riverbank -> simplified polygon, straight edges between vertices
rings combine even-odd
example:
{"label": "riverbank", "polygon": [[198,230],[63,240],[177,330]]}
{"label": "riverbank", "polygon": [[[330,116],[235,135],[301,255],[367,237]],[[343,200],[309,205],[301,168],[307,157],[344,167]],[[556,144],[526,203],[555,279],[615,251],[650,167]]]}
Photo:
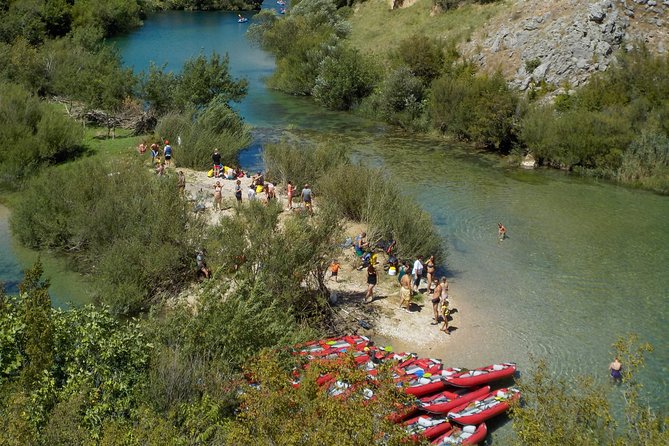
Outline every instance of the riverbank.
{"label": "riverbank", "polygon": [[[466,304],[467,296],[458,290],[457,284],[450,284],[449,295],[452,309],[458,309],[452,313],[453,320],[448,323],[452,331],[450,335],[440,331],[441,325],[431,325],[433,312],[425,281],[421,285],[421,292],[414,296],[410,314],[399,308],[399,285],[396,276],[390,276],[381,268],[387,259],[383,253],[379,255],[377,267],[378,279],[373,302],[369,304],[363,303],[367,286],[365,269],[358,269],[360,261],[351,247],[343,249],[335,256],[341,266],[337,281],[331,279],[328,271],[326,284],[335,302],[331,302],[335,318],[334,322],[338,334],[356,332],[367,335],[384,343],[400,346],[405,350],[427,355],[446,356],[451,343],[464,342],[474,348],[464,337],[471,326],[470,318],[476,319],[474,308]],[[194,206],[201,206],[201,212],[210,226],[215,225],[224,217],[234,215],[236,203],[234,196],[236,180],[231,180],[211,178],[204,172],[181,168],[171,168],[170,172],[183,172],[186,178],[186,193]],[[287,197],[284,190],[277,186],[277,198],[284,210],[279,219],[287,217],[292,212],[302,212],[298,197],[294,202],[294,211],[287,210]],[[363,224],[346,221],[343,237],[352,239],[367,228]],[[223,211],[214,210],[214,187],[218,181],[222,187]],[[191,287],[176,300],[186,300],[191,305],[196,305],[198,289]],[[248,203],[247,190],[253,179],[245,177],[240,179],[243,193],[243,204]],[[319,197],[315,196],[315,213],[319,211]],[[257,197],[264,199],[264,192]],[[215,270],[217,265],[209,265]]]}

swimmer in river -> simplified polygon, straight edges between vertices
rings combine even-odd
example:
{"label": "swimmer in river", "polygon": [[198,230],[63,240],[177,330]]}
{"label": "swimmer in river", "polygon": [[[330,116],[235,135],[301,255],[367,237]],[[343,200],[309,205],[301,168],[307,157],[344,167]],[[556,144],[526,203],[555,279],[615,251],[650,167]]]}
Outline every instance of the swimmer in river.
{"label": "swimmer in river", "polygon": [[506,229],[502,224],[503,223],[498,223],[498,237],[500,241],[504,240],[506,238],[506,234],[507,230]]}
{"label": "swimmer in river", "polygon": [[610,375],[613,381],[619,383],[623,382],[622,381],[622,363],[620,362],[618,357],[615,357],[613,362],[611,363],[609,367]]}

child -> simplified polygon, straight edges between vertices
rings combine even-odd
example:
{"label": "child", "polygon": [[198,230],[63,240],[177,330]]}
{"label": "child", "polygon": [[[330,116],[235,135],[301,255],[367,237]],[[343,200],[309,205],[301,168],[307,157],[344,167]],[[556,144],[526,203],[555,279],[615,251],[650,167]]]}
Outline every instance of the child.
{"label": "child", "polygon": [[330,279],[334,278],[335,282],[338,282],[338,272],[340,268],[340,265],[337,260],[333,260],[330,266],[331,275]]}
{"label": "child", "polygon": [[449,309],[448,306],[449,305],[448,300],[443,300],[441,306],[443,320],[443,324],[440,330],[446,333],[446,334],[450,334],[450,332],[448,326]]}

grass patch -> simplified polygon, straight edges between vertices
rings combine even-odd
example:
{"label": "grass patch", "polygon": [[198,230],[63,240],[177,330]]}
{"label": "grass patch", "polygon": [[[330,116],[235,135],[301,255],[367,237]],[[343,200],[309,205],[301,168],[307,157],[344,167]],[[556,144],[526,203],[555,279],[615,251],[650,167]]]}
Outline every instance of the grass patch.
{"label": "grass patch", "polygon": [[126,129],[116,129],[116,138],[107,137],[107,131],[106,127],[90,126],[86,126],[84,136],[84,144],[92,150],[91,156],[100,158],[100,160],[106,160],[131,154],[137,154],[137,148],[143,139],[149,139],[148,135],[140,136],[132,136],[132,130]]}
{"label": "grass patch", "polygon": [[430,37],[446,40],[463,41],[469,38],[471,34],[504,8],[504,4],[466,5],[434,16],[430,15],[432,0],[419,0],[412,6],[397,10],[390,10],[387,0],[370,0],[357,6],[353,15],[348,19],[352,25],[350,40],[354,46],[367,53],[386,54],[397,46],[399,42],[413,34],[420,33]]}

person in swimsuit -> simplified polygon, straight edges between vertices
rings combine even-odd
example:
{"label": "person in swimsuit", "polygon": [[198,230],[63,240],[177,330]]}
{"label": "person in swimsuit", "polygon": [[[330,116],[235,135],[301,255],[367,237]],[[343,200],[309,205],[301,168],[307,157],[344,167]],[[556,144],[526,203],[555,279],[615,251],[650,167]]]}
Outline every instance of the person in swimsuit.
{"label": "person in swimsuit", "polygon": [[[446,277],[441,277],[439,284],[440,292],[439,296],[442,313],[443,323],[441,330],[447,334],[451,334],[448,327],[448,317],[450,313],[449,308],[448,293],[449,285]],[[436,295],[436,289],[435,292]]]}
{"label": "person in swimsuit", "polygon": [[433,283],[433,280],[435,280],[434,275],[436,268],[435,266],[434,255],[430,256],[425,264],[427,272],[427,280],[428,288],[427,293],[430,294]]}
{"label": "person in swimsuit", "polygon": [[291,210],[293,206],[292,205],[292,201],[294,193],[294,189],[295,189],[291,181],[287,181],[287,192],[288,210]]}
{"label": "person in swimsuit", "polygon": [[623,379],[622,372],[622,363],[620,362],[618,357],[615,357],[613,362],[611,363],[609,367],[610,375],[614,382],[622,382],[622,377]]}
{"label": "person in swimsuit", "polygon": [[219,180],[218,180],[214,186],[214,209],[218,209],[220,212],[222,209],[221,203],[222,197],[222,187]]}
{"label": "person in swimsuit", "polygon": [[505,227],[500,223],[498,223],[498,237],[500,241],[504,240],[506,237],[506,233],[507,231]]}
{"label": "person in swimsuit", "polygon": [[374,297],[373,296],[373,292],[374,288],[377,283],[377,274],[373,264],[370,263],[367,269],[367,281],[368,287],[367,292],[365,296],[365,303],[368,303],[369,298],[369,303],[373,302]]}
{"label": "person in swimsuit", "polygon": [[406,312],[410,312],[410,304],[412,292],[412,287],[411,276],[407,271],[409,266],[405,266],[400,273],[400,308],[404,308]]}
{"label": "person in swimsuit", "polygon": [[238,204],[241,204],[242,202],[242,191],[241,182],[240,180],[236,180],[235,189],[235,196]]}

